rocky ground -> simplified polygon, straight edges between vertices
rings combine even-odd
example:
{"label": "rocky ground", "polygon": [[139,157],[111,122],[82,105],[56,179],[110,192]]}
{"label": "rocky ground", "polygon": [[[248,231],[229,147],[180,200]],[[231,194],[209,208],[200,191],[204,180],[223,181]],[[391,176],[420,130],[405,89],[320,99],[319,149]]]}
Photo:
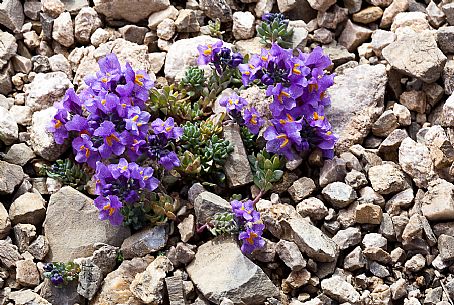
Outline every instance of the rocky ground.
{"label": "rocky ground", "polygon": [[[53,0],[33,1],[3,0],[0,4],[0,221],[0,304],[94,304],[271,304],[311,305],[332,304],[407,304],[452,305],[454,297],[454,147],[454,26],[454,1],[376,0],[205,0],[176,1],[162,0]],[[216,212],[229,209],[229,202],[196,184],[181,196],[185,199],[175,222],[133,233],[124,227],[115,228],[100,220],[91,199],[69,186],[62,187],[56,180],[39,176],[39,170],[43,165],[58,158],[67,148],[56,144],[45,128],[55,110],[49,107],[61,99],[67,87],[81,87],[83,77],[96,71],[98,59],[111,52],[115,52],[123,64],[127,59],[135,68],[145,69],[160,83],[181,79],[187,66],[195,64],[198,45],[215,40],[209,36],[208,20],[219,18],[225,31],[224,38],[244,54],[260,52],[261,45],[254,30],[261,16],[270,11],[286,13],[294,30],[292,45],[306,51],[319,44],[334,62],[335,84],[330,90],[332,101],[329,118],[340,138],[335,159],[323,162],[315,155],[309,156],[309,163],[289,162],[283,178],[257,206],[266,225],[266,247],[248,258],[242,254],[234,238],[224,237],[212,238],[196,232],[196,225]],[[59,289],[43,279],[43,261],[77,261],[81,267],[78,283]],[[238,168],[226,164],[227,177],[246,187],[251,183],[249,168]],[[263,103],[264,92],[254,89],[244,94],[253,102]],[[231,138],[237,148],[242,146],[241,140]],[[245,158],[243,149],[236,149],[239,158]],[[120,248],[124,260],[120,263],[117,255]]]}

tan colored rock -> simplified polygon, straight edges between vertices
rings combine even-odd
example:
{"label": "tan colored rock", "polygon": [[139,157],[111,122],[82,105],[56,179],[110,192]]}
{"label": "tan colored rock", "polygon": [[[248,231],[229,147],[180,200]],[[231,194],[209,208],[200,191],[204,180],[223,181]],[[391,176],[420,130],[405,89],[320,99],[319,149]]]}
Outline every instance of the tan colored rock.
{"label": "tan colored rock", "polygon": [[379,7],[372,6],[367,8],[366,8],[354,14],[353,14],[352,18],[354,22],[365,24],[371,23],[379,19],[380,19],[383,14],[383,10]]}
{"label": "tan colored rock", "polygon": [[37,286],[40,282],[40,275],[37,268],[36,264],[31,260],[21,260],[16,263],[16,281],[21,285],[27,287],[33,287]]}
{"label": "tan colored rock", "polygon": [[391,25],[394,18],[398,13],[403,12],[407,10],[409,6],[409,1],[407,0],[394,0],[390,5],[390,6],[385,9],[383,15],[380,25],[381,28],[387,28]]}
{"label": "tan colored rock", "polygon": [[41,225],[44,219],[46,212],[45,206],[46,204],[45,200],[37,193],[25,193],[16,199],[12,204],[10,208],[9,213],[12,224],[25,223],[36,225]]}
{"label": "tan colored rock", "polygon": [[339,39],[339,43],[347,48],[351,52],[353,51],[360,45],[368,39],[369,39],[373,32],[369,29],[355,24],[348,20],[346,25]]}
{"label": "tan colored rock", "polygon": [[373,224],[377,225],[381,223],[383,215],[383,214],[382,210],[380,206],[368,203],[364,203],[366,204],[361,204],[356,207],[356,213],[355,218],[357,223],[366,224]]}

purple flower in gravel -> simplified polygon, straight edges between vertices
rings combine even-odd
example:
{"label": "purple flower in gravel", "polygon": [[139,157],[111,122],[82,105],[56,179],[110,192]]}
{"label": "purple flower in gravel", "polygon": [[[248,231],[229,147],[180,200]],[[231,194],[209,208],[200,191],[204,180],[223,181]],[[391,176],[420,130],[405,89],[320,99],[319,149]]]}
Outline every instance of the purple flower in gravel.
{"label": "purple flower in gravel", "polygon": [[250,108],[245,110],[243,115],[244,123],[252,134],[258,134],[265,121],[264,120],[260,115],[254,106]]}
{"label": "purple flower in gravel", "polygon": [[281,83],[277,83],[274,87],[269,85],[266,92],[267,96],[273,96],[273,101],[270,106],[270,109],[274,117],[275,116],[279,116],[285,110],[290,110],[296,106],[296,101],[289,88],[284,87]]}
{"label": "purple flower in gravel", "polygon": [[236,217],[240,219],[249,222],[255,222],[259,220],[260,218],[260,214],[254,209],[254,205],[252,200],[243,201],[233,200],[231,203],[232,208],[232,212],[234,213]]}
{"label": "purple flower in gravel", "polygon": [[265,242],[262,237],[264,226],[263,224],[252,224],[251,226],[247,226],[245,231],[244,231],[239,234],[239,238],[242,242],[241,251],[244,253],[248,254],[252,253],[255,249],[262,248],[265,244]]}
{"label": "purple flower in gravel", "polygon": [[199,52],[198,62],[197,60],[198,65],[206,65],[214,61],[214,55],[218,53],[223,44],[224,43],[220,40],[219,40],[213,44],[203,45],[199,45],[197,48]]}
{"label": "purple flower in gravel", "polygon": [[242,64],[239,65],[238,68],[242,75],[242,82],[244,86],[246,86],[256,79],[261,77],[259,71],[261,71],[262,67],[262,63],[263,63],[259,55],[254,54],[251,58],[248,63]]}
{"label": "purple flower in gravel", "polygon": [[118,75],[121,74],[121,66],[116,55],[112,53],[110,53],[105,56],[98,61],[98,66],[99,64],[100,72],[108,79],[101,79],[102,83],[106,83],[110,81],[110,79],[114,78],[114,75]]}
{"label": "purple flower in gravel", "polygon": [[148,129],[148,122],[150,118],[150,114],[149,113],[145,111],[141,111],[139,107],[133,107],[129,109],[128,113],[128,117],[125,121],[126,125],[126,129],[131,131],[132,134],[137,135],[144,135],[147,133]]}
{"label": "purple flower in gravel", "polygon": [[265,130],[264,135],[265,140],[267,140],[266,147],[266,151],[284,155],[287,159],[291,160],[295,159],[297,156],[295,149],[301,148],[302,139],[297,124],[286,124],[285,127],[277,125],[278,129],[276,126],[270,126]]}
{"label": "purple flower in gravel", "polygon": [[66,110],[62,109],[58,109],[56,114],[52,120],[51,121],[50,126],[48,126],[48,131],[53,133],[54,138],[56,143],[59,144],[63,144],[66,138],[67,139],[69,135],[69,134],[67,129],[65,125],[67,121],[68,116],[68,112]]}
{"label": "purple flower in gravel", "polygon": [[66,129],[69,131],[76,131],[80,133],[81,134],[86,133],[84,134],[88,133],[89,126],[88,123],[87,119],[79,115],[75,115],[72,119],[72,120],[67,122],[65,125]]}
{"label": "purple flower in gravel", "polygon": [[167,139],[179,139],[179,138],[183,133],[183,128],[175,126],[174,118],[170,117],[163,121],[158,118],[151,123],[151,129],[152,127],[154,133],[157,134],[164,134]]}
{"label": "purple flower in gravel", "polygon": [[125,176],[124,177],[129,179],[130,177],[130,165],[126,159],[125,158],[121,158],[118,163],[119,164],[113,164],[109,165],[109,170],[111,171],[113,179],[117,179],[121,176]]}
{"label": "purple flower in gravel", "polygon": [[126,147],[125,149],[128,156],[131,161],[135,161],[138,157],[142,155],[141,148],[145,147],[146,143],[145,139],[138,136],[136,136],[130,133],[125,133],[124,136],[124,143]]}
{"label": "purple flower in gravel", "polygon": [[94,131],[94,135],[102,137],[104,143],[98,148],[102,158],[106,159],[110,157],[112,153],[119,156],[124,152],[125,146],[121,142],[120,135],[115,130],[115,125],[109,121],[105,121]]}
{"label": "purple flower in gravel", "polygon": [[121,213],[121,209],[123,205],[117,196],[110,195],[106,197],[98,196],[94,201],[95,206],[99,211],[99,220],[109,220],[112,225],[117,226],[121,225],[124,217]]}
{"label": "purple flower in gravel", "polygon": [[82,134],[82,135],[74,139],[72,143],[72,146],[75,153],[75,160],[80,163],[87,163],[90,167],[95,168],[96,166],[96,162],[100,160],[100,157],[98,153],[98,149],[94,147],[90,137],[86,134]]}
{"label": "purple flower in gravel", "polygon": [[236,111],[241,111],[244,107],[248,105],[248,103],[244,98],[240,97],[235,93],[234,93],[229,96],[226,96],[220,99],[219,104],[224,107],[226,108],[227,112]]}
{"label": "purple flower in gravel", "polygon": [[176,153],[172,151],[171,151],[166,154],[162,155],[161,156],[158,162],[161,165],[167,170],[171,170],[175,167],[177,167],[180,165],[180,161]]}
{"label": "purple flower in gravel", "polygon": [[69,88],[65,93],[65,95],[62,101],[62,107],[66,110],[74,114],[82,114],[82,106],[83,102],[78,96],[75,92],[73,88]]}

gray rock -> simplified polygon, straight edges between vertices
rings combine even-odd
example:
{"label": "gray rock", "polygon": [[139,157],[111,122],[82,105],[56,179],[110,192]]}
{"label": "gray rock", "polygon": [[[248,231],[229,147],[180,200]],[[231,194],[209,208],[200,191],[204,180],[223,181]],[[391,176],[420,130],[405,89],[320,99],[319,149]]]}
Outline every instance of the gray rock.
{"label": "gray rock", "polygon": [[25,16],[33,20],[39,20],[39,14],[41,10],[41,2],[35,1],[26,1],[24,4],[23,8]]}
{"label": "gray rock", "polygon": [[358,246],[345,257],[344,262],[344,268],[349,271],[354,271],[365,267],[367,261],[364,256],[363,257],[362,251],[360,246]]}
{"label": "gray rock", "polygon": [[176,31],[176,25],[174,20],[168,18],[166,19],[165,19],[158,25],[156,33],[159,38],[165,40],[171,40],[174,35],[175,35]]}
{"label": "gray rock", "polygon": [[449,25],[454,25],[454,7],[453,3],[446,3],[442,5],[441,8],[443,12],[446,16],[447,22],[448,20]]}
{"label": "gray rock", "polygon": [[314,182],[311,178],[303,177],[293,183],[291,187],[288,190],[292,198],[295,202],[299,202],[309,196],[315,191],[316,187]]}
{"label": "gray rock", "polygon": [[134,279],[131,283],[130,288],[131,292],[138,298],[147,304],[161,304],[163,300],[164,286],[164,281],[167,272],[173,271],[173,267],[172,264],[167,257],[163,256],[158,256],[146,269],[145,271],[136,275]]}
{"label": "gray rock", "polygon": [[[43,226],[45,234],[49,242],[49,252],[48,257],[49,261],[69,261],[75,258],[91,256],[94,250],[93,245],[96,243],[104,243],[115,246],[119,246],[130,234],[129,229],[124,227],[112,227],[108,221],[100,221],[98,217],[99,212],[93,203],[93,200],[70,187],[66,186],[56,193],[51,195],[48,206],[46,218]],[[71,243],[68,243],[67,236],[71,236]],[[90,228],[90,234],[86,234],[86,228]]]}
{"label": "gray rock", "polygon": [[350,186],[342,182],[333,182],[325,187],[322,191],[322,194],[327,201],[335,208],[344,208],[354,201],[357,197],[355,190]]}
{"label": "gray rock", "polygon": [[45,299],[51,304],[80,304],[85,301],[83,297],[77,293],[77,281],[71,282],[58,288],[53,285],[49,279],[45,279],[41,287],[40,296]]}
{"label": "gray rock", "polygon": [[216,18],[219,18],[221,22],[227,22],[232,20],[232,10],[227,1],[223,0],[202,0],[198,3],[200,4],[200,8],[204,13],[207,16],[213,20],[216,20]]}
{"label": "gray rock", "polygon": [[32,224],[38,226],[43,222],[46,212],[45,206],[46,204],[45,200],[39,194],[33,193],[25,193],[13,201],[9,210],[9,213],[12,224],[23,223],[27,223]]}
{"label": "gray rock", "polygon": [[[372,126],[372,132],[375,136],[380,137],[385,137],[387,136],[397,128],[399,127],[398,120],[392,110],[386,110],[375,122]],[[425,103],[425,98],[424,101]]]}
{"label": "gray rock", "polygon": [[135,257],[142,257],[153,252],[155,252],[161,249],[166,245],[168,237],[168,230],[167,226],[155,226],[153,227],[145,228],[138,232],[132,235],[124,240],[121,246],[121,250],[123,255],[125,259],[131,259]]}
{"label": "gray rock", "polygon": [[390,162],[375,166],[373,166],[369,169],[368,176],[374,190],[380,194],[385,195],[399,192],[404,190],[408,188],[408,184],[405,178],[404,173],[400,170],[399,166],[394,163]]}
{"label": "gray rock", "polygon": [[345,152],[352,144],[359,143],[364,139],[369,132],[373,124],[383,111],[385,87],[387,82],[387,75],[384,65],[379,64],[374,66],[364,65],[345,71],[345,74],[335,77],[335,84],[328,90],[331,96],[332,104],[326,114],[330,121],[334,131],[340,137],[336,145],[336,149],[340,152]]}
{"label": "gray rock", "polygon": [[309,5],[314,9],[318,11],[325,11],[332,5],[337,2],[334,0],[308,0]]}
{"label": "gray rock", "polygon": [[[54,72],[50,73],[38,73],[35,77],[30,85],[26,90],[26,105],[32,108],[34,111],[44,109],[51,106],[56,102],[60,101],[64,95],[67,89],[73,86],[68,78],[65,73],[61,72]],[[50,64],[49,67],[50,70]]]}
{"label": "gray rock", "polygon": [[92,258],[85,258],[87,259],[82,259],[79,263],[80,268],[80,272],[78,278],[78,282],[77,291],[80,295],[89,300],[92,300],[94,296],[101,286],[103,278],[102,270],[93,262]]}
{"label": "gray rock", "polygon": [[339,39],[339,44],[340,44],[347,48],[349,52],[353,51],[364,42],[370,38],[372,34],[371,30],[365,27],[357,25],[348,20],[346,25]]}
{"label": "gray rock", "polygon": [[368,181],[364,173],[354,170],[353,170],[347,174],[345,178],[345,183],[355,189],[365,186],[368,184]]}
{"label": "gray rock", "polygon": [[7,32],[0,31],[0,41],[2,41],[2,43],[0,46],[0,69],[2,69],[7,63],[15,54],[17,50],[18,44],[17,46],[16,40],[14,36]]}
{"label": "gray rock", "polygon": [[333,276],[333,277],[322,280],[321,285],[322,290],[325,294],[341,303],[348,302],[355,304],[359,303],[360,295],[355,289],[352,285],[339,276]]}
{"label": "gray rock", "polygon": [[11,224],[9,216],[7,211],[1,202],[0,203],[0,239],[4,239],[9,233],[11,229]]}
{"label": "gray rock", "polygon": [[22,257],[18,251],[17,247],[6,240],[0,240],[0,262],[8,268],[12,268],[16,266],[16,262],[22,260]]}
{"label": "gray rock", "polygon": [[[438,47],[436,42],[432,34],[428,32],[427,32],[404,35],[398,40],[392,43],[383,49],[382,54],[392,67],[401,72],[407,75],[418,78],[425,82],[432,83],[438,79],[442,71],[447,59]],[[423,61],[419,61],[420,57],[427,59]]]}
{"label": "gray rock", "polygon": [[165,9],[151,14],[148,19],[148,27],[153,30],[156,30],[158,25],[165,19],[167,19],[176,20],[179,11],[172,5],[171,5]]}
{"label": "gray rock", "polygon": [[14,118],[6,108],[0,107],[0,141],[1,141],[7,145],[10,145],[17,141],[19,131],[18,126]]}
{"label": "gray rock", "polygon": [[366,248],[374,248],[372,247],[380,248],[386,250],[387,244],[387,239],[382,236],[381,234],[377,233],[369,233],[363,236],[362,245]]}
{"label": "gray rock", "polygon": [[454,83],[453,79],[454,75],[454,60],[448,60],[443,68],[442,77],[444,85],[444,90],[446,94],[452,94],[454,91]]}
{"label": "gray rock", "polygon": [[169,297],[169,305],[185,305],[187,301],[184,288],[184,284],[182,276],[175,275],[170,277],[165,278],[165,284],[167,292],[167,294]]}
{"label": "gray rock", "polygon": [[70,12],[72,15],[76,15],[82,8],[89,6],[89,4],[88,0],[61,0],[63,3],[66,11]]}
{"label": "gray rock", "polygon": [[324,187],[330,183],[338,181],[343,181],[347,173],[346,166],[346,162],[342,159],[335,156],[333,159],[325,161],[323,166],[320,171],[319,184],[322,187]]}
{"label": "gray rock", "polygon": [[95,250],[92,257],[93,263],[98,266],[101,270],[104,276],[114,270],[117,263],[117,259],[119,252],[119,248],[112,246],[103,244],[99,244],[99,249]]}
{"label": "gray rock", "polygon": [[233,26],[232,31],[235,38],[235,39],[240,40],[245,39],[249,39],[253,37],[255,33],[255,25],[254,27],[255,17],[249,12],[235,12],[233,15]]}
{"label": "gray rock", "polygon": [[[124,39],[131,42],[139,44],[143,44],[145,36],[146,32],[147,33],[148,29],[144,27],[140,27],[133,25],[127,25],[120,28],[119,27],[119,31]],[[156,71],[156,73],[158,72],[160,71]]]}
{"label": "gray rock", "polygon": [[303,257],[298,247],[294,242],[290,242],[285,240],[280,240],[276,245],[276,252],[281,260],[292,270],[300,270],[306,267],[306,262]]}
{"label": "gray rock", "polygon": [[310,257],[320,262],[331,262],[336,261],[339,251],[338,246],[327,236],[319,229],[313,225],[307,220],[301,217],[292,206],[277,204],[271,206],[269,209],[261,211],[262,218],[267,228],[275,237],[295,242],[301,251],[305,253]]}
{"label": "gray rock", "polygon": [[402,279],[399,279],[390,286],[392,297],[393,300],[397,300],[407,295],[407,283],[405,279],[401,278]]}
{"label": "gray rock", "polygon": [[446,21],[446,16],[442,10],[432,1],[430,1],[430,2],[426,8],[427,13],[430,24],[436,28],[437,28]]}
{"label": "gray rock", "polygon": [[49,59],[47,56],[41,55],[36,55],[31,58],[31,61],[33,65],[33,71],[39,73],[43,73],[50,72],[51,69]]}
{"label": "gray rock", "polygon": [[189,9],[184,9],[179,11],[178,17],[175,21],[176,27],[178,32],[188,32],[190,33],[195,32],[199,32],[200,28],[199,23],[197,19],[196,11]]}
{"label": "gray rock", "polygon": [[443,234],[439,236],[438,241],[438,248],[440,256],[443,261],[449,261],[453,259],[454,259],[454,237]]}
{"label": "gray rock", "polygon": [[8,63],[3,69],[4,70],[0,70],[0,94],[8,95],[13,89],[13,85],[11,79],[14,72],[13,69],[12,64]]}
{"label": "gray rock", "polygon": [[321,220],[325,218],[328,214],[328,209],[321,200],[315,197],[311,197],[306,199],[301,202],[296,206],[296,210],[301,216],[305,217],[309,217],[313,220]]}
{"label": "gray rock", "polygon": [[445,26],[447,27],[442,27],[437,30],[437,40],[438,46],[442,51],[444,53],[454,53],[454,47],[451,42],[453,41],[454,37],[454,26]]}
{"label": "gray rock", "polygon": [[12,61],[13,67],[16,72],[19,72],[27,74],[32,71],[32,63],[30,59],[19,55],[15,55],[12,59]]}
{"label": "gray rock", "polygon": [[441,179],[437,179],[429,184],[428,190],[425,194],[422,201],[422,205],[421,209],[424,216],[428,219],[434,221],[446,220],[450,220],[454,219],[454,185],[446,181]]}
{"label": "gray rock", "polygon": [[217,213],[227,212],[231,211],[231,206],[229,202],[215,194],[206,191],[199,194],[196,198],[194,202],[194,206],[196,219],[198,224],[204,224],[211,220],[213,216]]}
{"label": "gray rock", "polygon": [[29,246],[27,250],[35,259],[39,260],[43,260],[47,254],[49,250],[49,245],[48,241],[46,237],[42,235],[39,235]]}
{"label": "gray rock", "polygon": [[38,111],[33,114],[32,121],[32,125],[30,129],[30,139],[31,147],[37,155],[42,157],[47,160],[52,161],[57,160],[61,154],[65,152],[70,144],[66,143],[61,145],[56,144],[53,135],[48,131],[48,127],[50,123],[57,111],[57,109],[53,107],[44,110]]}
{"label": "gray rock", "polygon": [[0,160],[0,194],[12,194],[17,186],[23,181],[24,177],[24,173],[22,167],[17,165],[11,164]]}
{"label": "gray rock", "polygon": [[344,46],[340,45],[326,45],[328,46],[323,46],[323,50],[325,54],[329,56],[335,66],[338,66],[355,60],[355,54],[349,52]]}
{"label": "gray rock", "polygon": [[382,278],[384,278],[390,275],[390,273],[388,269],[382,265],[376,262],[377,261],[373,261],[369,263],[369,271],[374,275],[377,277]]}
{"label": "gray rock", "polygon": [[21,29],[24,22],[24,14],[22,5],[19,0],[4,0],[0,5],[0,24],[1,24],[16,33],[20,32]]}
{"label": "gray rock", "polygon": [[35,263],[31,260],[21,260],[16,263],[16,279],[17,283],[25,287],[33,287],[37,286],[40,282],[40,275],[37,268]]}
{"label": "gray rock", "polygon": [[195,232],[195,219],[194,215],[190,214],[183,220],[178,224],[178,228],[181,238],[182,242],[187,242],[191,239]]}
{"label": "gray rock", "polygon": [[122,0],[94,0],[94,9],[99,13],[104,15],[109,19],[123,19],[131,22],[136,23],[141,20],[148,18],[150,14],[167,8],[170,4],[169,0],[155,0],[143,2],[140,1],[134,2]]}
{"label": "gray rock", "polygon": [[414,273],[419,271],[424,268],[426,264],[426,260],[424,256],[421,254],[416,254],[416,255],[409,259],[405,264],[405,269],[409,271]]}
{"label": "gray rock", "polygon": [[413,178],[413,180],[418,187],[427,187],[429,181],[433,180],[435,176],[434,170],[434,166],[430,156],[430,152],[428,148],[423,144],[417,143],[408,137],[402,141],[401,145],[399,149],[399,163],[403,171]]}
{"label": "gray rock", "polygon": [[199,291],[209,300],[217,304],[220,303],[223,297],[229,298],[235,304],[262,304],[267,298],[277,296],[280,292],[261,269],[246,257],[242,253],[236,241],[232,238],[224,238],[216,238],[200,246],[195,257],[191,264],[187,266],[186,270]]}
{"label": "gray rock", "polygon": [[63,72],[70,78],[72,78],[72,70],[69,61],[61,54],[58,54],[54,55],[49,58],[49,62],[50,68],[52,72]]}
{"label": "gray rock", "polygon": [[92,305],[119,304],[142,305],[142,301],[134,296],[130,289],[130,285],[136,275],[145,271],[147,267],[154,258],[147,256],[142,258],[135,258],[131,260],[126,260],[122,262],[119,268],[108,274],[104,280],[100,291],[91,302]]}
{"label": "gray rock", "polygon": [[224,166],[224,170],[227,178],[227,181],[230,187],[236,187],[246,185],[253,182],[253,177],[246,151],[243,143],[241,137],[239,125],[235,124],[233,125],[228,125],[224,126],[223,130],[224,138],[230,142],[233,146],[234,150],[227,158]]}
{"label": "gray rock", "polygon": [[191,262],[194,258],[196,253],[192,250],[195,249],[195,246],[190,245],[180,242],[174,247],[172,246],[169,250],[167,254],[167,256],[172,263],[174,267],[177,267],[182,265],[186,265]]}
{"label": "gray rock", "polygon": [[28,224],[18,224],[13,227],[13,231],[15,244],[15,246],[16,244],[20,253],[24,253],[27,250],[30,243],[36,236],[36,228],[34,225]]}
{"label": "gray rock", "polygon": [[54,20],[52,35],[53,39],[65,47],[69,47],[74,44],[74,28],[70,13],[68,12],[63,12],[59,17]]}
{"label": "gray rock", "polygon": [[355,227],[351,227],[344,230],[340,230],[333,236],[332,240],[338,245],[341,250],[344,250],[348,248],[356,245],[360,243],[362,238],[360,229]]}
{"label": "gray rock", "polygon": [[[75,18],[74,22],[75,26],[75,39],[79,42],[85,44],[90,42],[90,38],[94,31],[98,28],[102,26],[102,23],[98,16],[97,12],[93,8],[89,7],[83,7],[79,12]],[[141,41],[143,43],[143,37]]]}
{"label": "gray rock", "polygon": [[37,305],[52,305],[52,304],[48,302],[43,298],[41,297],[36,293],[29,289],[25,289],[27,290],[14,291],[9,294],[8,297],[14,304],[19,305],[32,305],[30,304]]}

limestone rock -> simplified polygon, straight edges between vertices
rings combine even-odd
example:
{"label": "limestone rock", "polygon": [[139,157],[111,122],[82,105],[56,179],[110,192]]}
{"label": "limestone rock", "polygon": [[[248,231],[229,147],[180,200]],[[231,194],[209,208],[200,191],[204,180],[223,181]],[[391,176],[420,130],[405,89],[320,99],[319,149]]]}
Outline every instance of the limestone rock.
{"label": "limestone rock", "polygon": [[1,24],[14,32],[20,32],[21,29],[24,22],[24,17],[23,6],[19,0],[4,0],[0,5],[0,24]]}
{"label": "limestone rock", "polygon": [[432,33],[428,32],[424,32],[420,33],[415,33],[404,35],[398,40],[392,43],[383,49],[382,54],[392,67],[401,72],[407,75],[418,78],[425,82],[431,83],[436,81],[439,77],[447,60],[446,56],[438,48]]}
{"label": "limestone rock", "polygon": [[448,220],[454,220],[454,185],[442,179],[438,179],[429,183],[428,191],[425,194],[423,198],[423,203],[421,209],[424,216],[428,219],[433,221]]}
{"label": "limestone rock", "polygon": [[186,269],[191,279],[194,283],[199,291],[209,300],[217,304],[220,303],[223,297],[229,298],[235,304],[262,304],[267,298],[279,295],[279,291],[262,270],[245,256],[242,253],[236,241],[232,238],[228,238],[218,237],[200,246],[194,259]]}
{"label": "limestone rock", "polygon": [[16,263],[16,281],[21,285],[27,287],[34,287],[38,285],[40,281],[40,278],[38,270],[35,263],[31,260],[21,260]]}
{"label": "limestone rock", "polygon": [[30,129],[30,137],[31,147],[36,154],[42,157],[47,160],[52,161],[57,160],[60,155],[65,152],[68,147],[68,143],[61,145],[56,144],[53,135],[48,131],[48,127],[57,110],[56,108],[51,107],[44,110],[38,111],[33,114],[32,121],[32,125]]}
{"label": "limestone rock", "polygon": [[195,211],[196,219],[199,224],[203,224],[207,222],[217,213],[227,212],[231,211],[231,206],[229,202],[215,194],[206,191],[199,194],[196,198],[194,202],[194,207]]}
{"label": "limestone rock", "polygon": [[173,270],[173,266],[167,257],[163,256],[158,256],[146,269],[144,272],[137,274],[132,282],[131,281],[130,289],[132,293],[146,304],[160,304],[163,300],[164,280],[166,276],[166,273]]}
{"label": "limestone rock", "polygon": [[141,20],[148,18],[150,14],[167,8],[170,4],[169,0],[156,0],[148,1],[144,2],[139,0],[130,1],[120,0],[94,0],[94,9],[99,13],[104,15],[109,19],[123,19],[131,22],[136,23]]}
{"label": "limestone rock", "polygon": [[341,303],[348,302],[353,304],[357,304],[360,299],[360,295],[351,284],[346,281],[339,276],[333,276],[333,277],[322,280],[321,285],[323,292],[327,294],[330,297],[336,300]]}
{"label": "limestone rock", "polygon": [[[0,69],[2,69],[7,63],[16,53],[18,46],[16,42],[16,40],[14,36],[7,32],[0,31],[0,41],[2,41],[2,43],[0,46]],[[1,16],[0,19],[1,21]]]}
{"label": "limestone rock", "polygon": [[369,180],[371,181],[372,187],[375,191],[383,195],[385,195],[402,191],[408,187],[408,183],[406,182],[404,173],[400,170],[399,166],[395,165],[396,164],[389,162],[391,163],[385,163],[381,165],[374,166],[369,169]]}
{"label": "limestone rock", "polygon": [[142,257],[153,252],[155,252],[161,249],[166,245],[168,237],[168,230],[167,226],[155,226],[153,227],[145,228],[138,232],[125,239],[121,246],[121,250],[123,255],[125,259],[131,259],[135,257]]}
{"label": "limestone rock", "polygon": [[230,6],[228,1],[224,0],[203,0],[199,1],[200,8],[204,13],[205,15],[213,20],[216,20],[216,18],[219,18],[221,22],[227,22],[232,20],[232,10]]}
{"label": "limestone rock", "polygon": [[233,15],[233,27],[232,31],[235,38],[235,39],[240,40],[245,39],[249,39],[253,37],[255,32],[255,25],[254,27],[255,17],[249,12],[235,12]]}
{"label": "limestone rock", "polygon": [[434,167],[433,163],[430,157],[430,151],[425,145],[417,143],[410,138],[407,138],[403,140],[399,149],[399,163],[401,166],[403,171],[413,178],[415,184],[419,187],[427,187],[429,181],[433,179],[435,175],[433,167]]}
{"label": "limestone rock", "polygon": [[318,11],[325,11],[332,5],[337,2],[334,0],[308,0],[309,5],[314,9]]}
{"label": "limestone rock", "polygon": [[30,107],[35,111],[47,108],[51,106],[56,102],[60,101],[63,97],[67,89],[73,86],[65,73],[61,72],[53,72],[51,73],[38,73],[35,77],[30,85],[26,90],[26,105]]}
{"label": "limestone rock", "polygon": [[78,42],[83,43],[89,43],[91,36],[97,28],[101,27],[102,23],[98,16],[97,12],[91,7],[83,7],[79,12],[76,17],[74,22],[75,24],[75,37]]}
{"label": "limestone rock", "polygon": [[24,290],[14,291],[9,294],[8,297],[13,303],[13,304],[20,305],[53,305],[47,301],[36,293],[29,289],[26,290]]}
{"label": "limestone rock", "polygon": [[335,78],[335,84],[328,90],[331,97],[332,103],[326,114],[330,121],[335,133],[340,137],[336,145],[336,150],[340,152],[346,151],[352,144],[359,143],[364,139],[369,132],[373,124],[383,111],[384,96],[387,79],[386,69],[384,65],[379,64],[374,66],[365,65],[361,65],[349,70]]}
{"label": "limestone rock", "polygon": [[[110,245],[119,246],[130,233],[129,229],[124,227],[113,227],[108,221],[100,221],[98,217],[98,210],[93,204],[93,200],[70,187],[66,186],[56,193],[51,195],[47,210],[46,218],[43,226],[45,234],[49,242],[49,248],[48,261],[69,261],[75,258],[90,256],[94,250],[93,245],[98,242],[105,243]],[[68,244],[68,236],[71,236],[71,242]],[[90,234],[86,233],[87,228],[90,228]]]}
{"label": "limestone rock", "polygon": [[333,182],[325,187],[322,191],[322,194],[329,203],[336,208],[344,208],[354,201],[357,197],[355,190],[350,186],[342,182]]}
{"label": "limestone rock", "polygon": [[299,202],[309,196],[315,191],[316,187],[314,182],[311,178],[303,177],[293,183],[289,190],[288,190],[292,198],[295,202]]}
{"label": "limestone rock", "polygon": [[59,17],[54,20],[53,27],[52,38],[59,43],[65,47],[69,47],[74,44],[74,28],[70,13],[68,12],[63,12]]}
{"label": "limestone rock", "polygon": [[24,177],[24,173],[22,167],[17,165],[11,164],[0,160],[0,194],[12,194],[17,186],[23,181]]}
{"label": "limestone rock", "polygon": [[253,182],[253,177],[252,173],[245,148],[241,138],[239,126],[237,125],[226,125],[223,130],[224,138],[230,142],[233,146],[234,150],[227,158],[224,167],[225,172],[229,186],[234,187],[242,186]]}
{"label": "limestone rock", "polygon": [[339,39],[339,43],[345,47],[351,52],[355,50],[359,46],[368,39],[369,39],[373,32],[367,28],[357,25],[348,20],[346,25]]}
{"label": "limestone rock", "polygon": [[78,284],[77,291],[80,295],[89,300],[93,299],[94,296],[100,287],[102,283],[103,277],[102,270],[94,263],[92,258],[88,258],[86,259],[82,259],[79,264],[80,268],[80,272],[78,278]]}
{"label": "limestone rock", "polygon": [[22,259],[22,257],[18,251],[17,247],[6,240],[0,240],[0,262],[8,268],[12,268],[15,267],[16,263]]}
{"label": "limestone rock", "polygon": [[15,199],[10,208],[9,213],[11,220],[12,224],[25,223],[36,225],[40,225],[44,219],[46,212],[45,206],[46,204],[45,200],[39,194],[33,193],[26,193]]}
{"label": "limestone rock", "polygon": [[0,141],[7,145],[11,145],[12,144],[18,140],[18,135],[19,131],[18,126],[15,119],[10,112],[6,109],[0,106]]}

